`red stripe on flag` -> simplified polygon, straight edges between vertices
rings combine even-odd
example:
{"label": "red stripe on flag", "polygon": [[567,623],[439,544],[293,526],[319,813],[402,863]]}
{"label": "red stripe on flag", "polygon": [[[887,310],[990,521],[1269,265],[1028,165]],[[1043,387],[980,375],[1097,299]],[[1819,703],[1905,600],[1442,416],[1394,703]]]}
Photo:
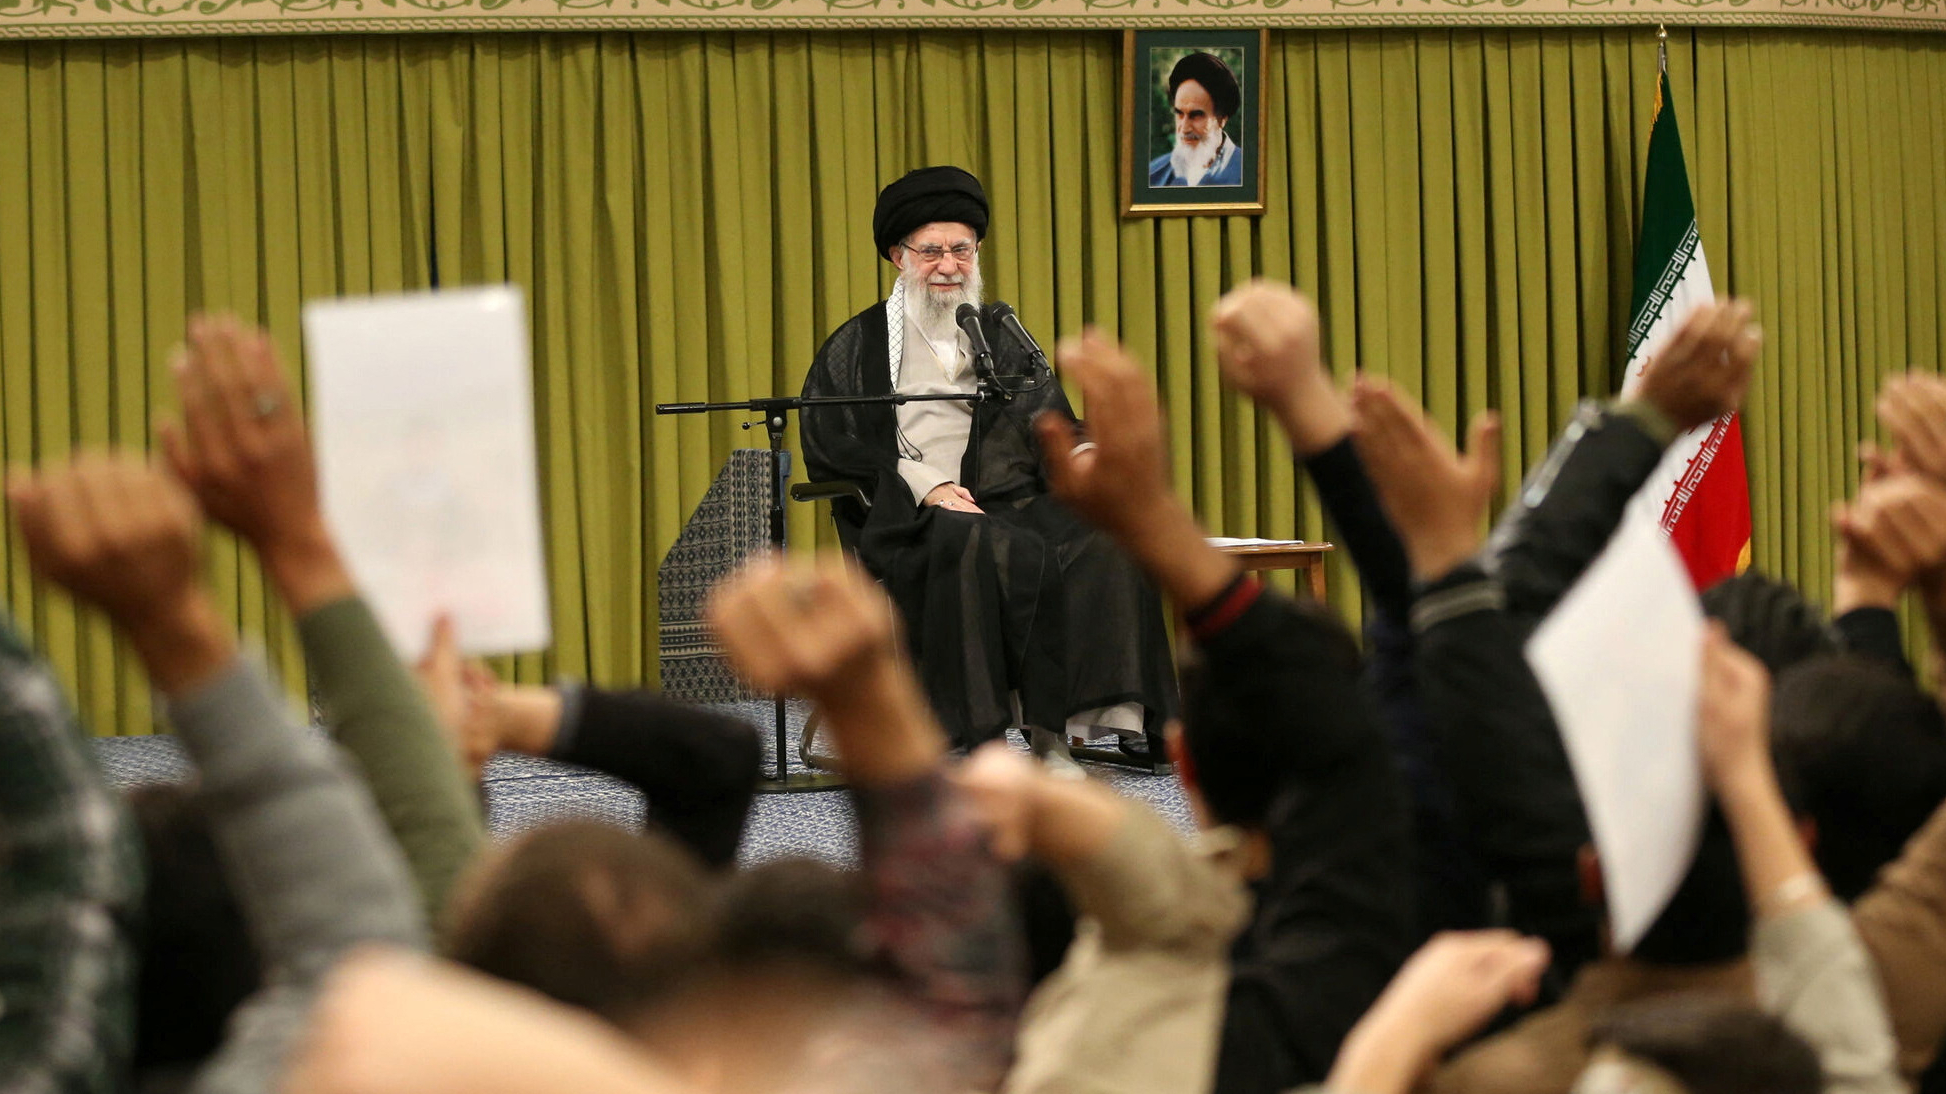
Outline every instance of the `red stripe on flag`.
{"label": "red stripe on flag", "polygon": [[1751,527],[1748,482],[1739,416],[1732,416],[1697,456],[1670,506],[1675,521],[1664,525],[1684,561],[1698,591],[1737,573],[1750,543]]}

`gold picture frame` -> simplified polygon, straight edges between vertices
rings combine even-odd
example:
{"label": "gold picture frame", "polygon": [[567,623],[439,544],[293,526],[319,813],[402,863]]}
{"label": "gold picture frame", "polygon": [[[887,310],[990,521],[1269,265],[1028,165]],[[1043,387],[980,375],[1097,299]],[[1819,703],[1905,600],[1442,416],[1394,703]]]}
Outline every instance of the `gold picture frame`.
{"label": "gold picture frame", "polygon": [[[1123,216],[1262,215],[1265,211],[1265,83],[1262,66],[1268,54],[1268,30],[1159,30],[1125,30],[1122,68],[1121,201]],[[1196,152],[1179,151],[1185,142],[1218,141],[1211,159],[1199,164]],[[1233,101],[1236,107],[1225,117],[1219,111]],[[1211,125],[1221,132],[1210,138]]]}

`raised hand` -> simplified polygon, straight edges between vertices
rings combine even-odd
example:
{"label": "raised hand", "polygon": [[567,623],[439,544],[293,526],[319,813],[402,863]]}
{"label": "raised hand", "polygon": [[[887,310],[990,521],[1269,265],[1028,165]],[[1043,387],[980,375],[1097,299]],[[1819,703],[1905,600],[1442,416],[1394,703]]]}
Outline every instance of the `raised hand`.
{"label": "raised hand", "polygon": [[1743,300],[1721,300],[1697,305],[1671,339],[1648,363],[1636,395],[1657,408],[1685,432],[1740,408],[1762,340],[1761,330],[1752,320],[1752,307]]}
{"label": "raised hand", "polygon": [[1355,443],[1382,504],[1403,542],[1415,576],[1422,580],[1437,579],[1480,550],[1483,523],[1498,480],[1497,462],[1499,430],[1498,417],[1486,411],[1473,418],[1466,455],[1456,452],[1443,434],[1416,409],[1409,409],[1397,392],[1383,381],[1361,378],[1354,387]]}
{"label": "raised hand", "polygon": [[183,406],[183,422],[165,424],[160,436],[171,466],[211,517],[256,546],[288,536],[295,530],[321,521],[311,449],[288,383],[266,332],[245,326],[232,316],[196,316],[190,321],[187,346],[171,364]]}
{"label": "raised hand", "polygon": [[1255,280],[1223,296],[1212,309],[1211,318],[1220,369],[1225,383],[1239,390],[1276,417],[1298,455],[1308,456],[1326,450],[1351,430],[1351,410],[1325,370],[1320,353],[1320,336],[1317,312],[1310,300],[1290,287]]}
{"label": "raised hand", "polygon": [[1089,422],[1089,441],[1082,441],[1074,423],[1056,414],[1041,414],[1035,423],[1045,456],[1050,489],[1059,499],[1111,532],[1123,534],[1138,530],[1170,495],[1161,416],[1151,381],[1117,343],[1091,328],[1078,337],[1063,340],[1055,352],[1062,373],[1075,380],[1083,393]]}
{"label": "raised hand", "polygon": [[944,753],[944,740],[916,680],[900,659],[900,631],[893,604],[882,590],[858,569],[839,558],[788,561],[772,556],[752,562],[717,586],[706,609],[707,624],[735,670],[754,687],[767,692],[804,695],[822,708],[854,782],[888,781],[917,775],[933,768]]}
{"label": "raised hand", "polygon": [[195,505],[181,487],[133,457],[88,455],[65,467],[15,477],[8,492],[35,572],[68,590],[75,598],[102,610],[118,625],[129,626],[168,612],[199,591],[199,524]]}
{"label": "raised hand", "polygon": [[980,747],[952,775],[965,794],[987,835],[990,852],[1002,862],[1013,862],[1025,857],[1031,849],[1035,812],[1034,800],[1044,777],[1039,766],[1003,741],[994,741]]}
{"label": "raised hand", "polygon": [[1721,623],[1711,622],[1705,635],[1699,696],[1698,747],[1706,780],[1719,797],[1728,796],[1741,782],[1754,778],[1772,780],[1770,741],[1770,678],[1761,661],[1731,641]]}
{"label": "raised hand", "polygon": [[199,579],[199,519],[195,503],[177,482],[131,456],[84,456],[71,465],[12,477],[7,492],[35,572],[106,614],[130,638],[159,688],[169,693],[205,677],[226,662],[234,649],[226,629],[221,627]]}
{"label": "raised hand", "polygon": [[163,425],[159,436],[173,472],[193,491],[204,512],[255,547],[288,605],[297,614],[352,592],[352,584],[329,534],[320,505],[312,447],[269,334],[228,316],[192,318],[186,348],[171,365],[183,404],[183,421]]}
{"label": "raised hand", "polygon": [[1035,422],[1052,494],[1116,538],[1133,555],[1168,596],[1188,611],[1221,593],[1238,569],[1232,560],[1209,547],[1199,526],[1169,484],[1162,420],[1152,383],[1118,344],[1092,329],[1062,342],[1056,354],[1062,373],[1076,381],[1083,394],[1089,422],[1089,439],[1083,442],[1073,422],[1054,414],[1041,414]]}
{"label": "raised hand", "polygon": [[1448,1050],[1467,1038],[1507,1005],[1532,1002],[1551,955],[1545,942],[1502,930],[1439,933],[1412,955],[1348,1037],[1327,1082],[1327,1088],[1371,1094],[1404,1094],[1416,1086],[1421,1076]]}
{"label": "raised hand", "polygon": [[1854,501],[1833,506],[1832,524],[1841,539],[1834,608],[1840,612],[1863,606],[1893,606],[1902,590],[1946,564],[1946,483],[1918,474],[1885,474],[1864,485]]}
{"label": "raised hand", "polygon": [[706,611],[707,621],[733,666],[751,685],[766,691],[803,694],[814,699],[851,687],[862,676],[897,661],[898,630],[892,603],[870,580],[839,561],[813,563],[765,557],[743,568],[716,589]]}
{"label": "raised hand", "polygon": [[1925,372],[1890,377],[1881,388],[1875,407],[1878,417],[1894,441],[1896,457],[1904,466],[1946,484],[1946,379]]}
{"label": "raised hand", "polygon": [[1829,899],[1828,890],[1795,823],[1778,784],[1770,740],[1771,680],[1761,661],[1732,642],[1721,623],[1711,622],[1705,635],[1699,693],[1698,750],[1706,782],[1721,808],[1731,833],[1753,916],[1760,919],[1788,913]]}
{"label": "raised hand", "polygon": [[465,660],[460,651],[451,617],[442,613],[434,622],[431,643],[413,670],[460,762],[477,782],[483,766],[505,746],[490,710],[490,700],[499,683],[482,665]]}

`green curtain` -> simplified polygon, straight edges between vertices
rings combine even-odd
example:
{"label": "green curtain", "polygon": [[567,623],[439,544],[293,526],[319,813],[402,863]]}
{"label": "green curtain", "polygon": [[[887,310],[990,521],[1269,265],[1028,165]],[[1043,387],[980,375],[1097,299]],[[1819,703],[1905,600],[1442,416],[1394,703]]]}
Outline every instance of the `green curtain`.
{"label": "green curtain", "polygon": [[[1275,32],[1267,60],[1269,213],[1261,218],[1123,219],[1117,213],[1120,35],[1097,32],[398,36],[0,44],[0,342],[0,455],[17,466],[108,443],[145,446],[170,403],[163,365],[191,309],[228,308],[267,323],[299,369],[298,306],[318,296],[511,279],[529,293],[556,647],[514,665],[524,680],[560,673],[616,683],[655,678],[655,566],[730,448],[763,441],[730,416],[657,418],[652,403],[794,392],[822,336],[888,289],[891,268],[871,254],[869,221],[876,188],[913,165],[956,161],[982,175],[995,203],[985,274],[1046,341],[1090,322],[1119,333],[1154,370],[1168,407],[1175,478],[1212,530],[1228,535],[1329,536],[1273,428],[1219,386],[1202,314],[1222,292],[1254,274],[1291,281],[1318,295],[1334,369],[1387,375],[1421,398],[1450,430],[1487,406],[1503,413],[1510,488],[1582,398],[1607,394],[1616,381],[1655,68],[1653,33],[1621,29]],[[1946,240],[1936,196],[1946,189],[1946,37],[1733,29],[1675,33],[1670,64],[1703,238],[1719,288],[1756,299],[1768,346],[1746,419],[1757,563],[1822,596],[1832,569],[1825,507],[1856,483],[1849,448],[1874,430],[1869,407],[1880,375],[1938,363]],[[57,663],[98,732],[147,732],[150,718],[142,677],[100,624],[34,587],[12,529],[0,565],[6,601]],[[219,539],[210,566],[227,605],[289,679],[301,675],[292,639],[248,554]],[[799,545],[832,540],[822,512],[793,505],[790,534]],[[1333,600],[1357,615],[1349,560],[1332,561]]]}

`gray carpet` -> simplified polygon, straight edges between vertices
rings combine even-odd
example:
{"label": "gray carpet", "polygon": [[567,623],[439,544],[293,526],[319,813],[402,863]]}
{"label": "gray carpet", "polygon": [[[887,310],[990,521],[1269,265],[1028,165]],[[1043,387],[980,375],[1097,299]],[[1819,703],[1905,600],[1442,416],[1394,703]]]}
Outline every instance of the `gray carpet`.
{"label": "gray carpet", "polygon": [[[565,818],[592,818],[628,826],[640,825],[644,811],[642,796],[626,784],[580,767],[505,753],[489,763],[482,778],[489,825],[498,838]],[[759,795],[753,807],[740,858],[747,864],[792,856],[809,856],[847,866],[856,858],[855,828],[849,795],[842,791]],[[181,781],[192,771],[172,737],[97,738],[98,754],[110,783],[123,789],[144,783]],[[1105,764],[1084,763],[1089,775],[1128,796],[1146,802],[1185,832],[1194,826],[1178,779]],[[764,744],[766,772],[773,770],[772,706],[752,701],[722,707],[749,722]],[[794,752],[806,709],[794,702],[787,712],[790,771],[803,770]],[[1017,747],[1025,747],[1017,733],[1010,738]]]}

